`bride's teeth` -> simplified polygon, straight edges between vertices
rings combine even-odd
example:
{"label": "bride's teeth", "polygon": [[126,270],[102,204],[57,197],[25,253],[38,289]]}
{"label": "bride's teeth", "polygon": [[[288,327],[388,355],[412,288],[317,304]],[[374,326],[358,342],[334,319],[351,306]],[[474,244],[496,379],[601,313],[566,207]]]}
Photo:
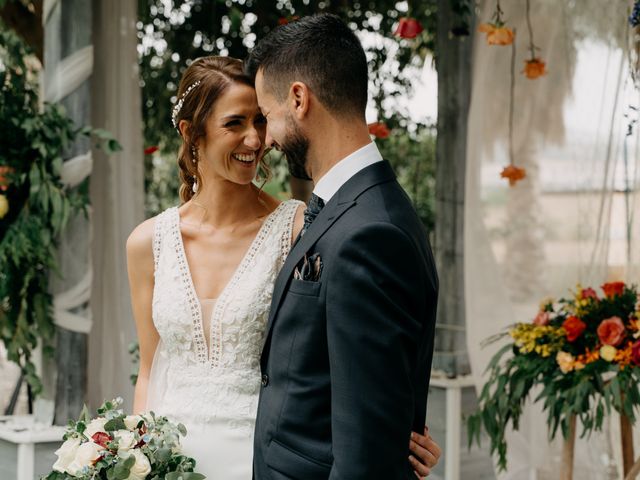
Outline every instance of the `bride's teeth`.
{"label": "bride's teeth", "polygon": [[239,154],[235,154],[232,156],[238,160],[246,163],[250,163],[254,161],[256,157],[255,154],[249,155]]}

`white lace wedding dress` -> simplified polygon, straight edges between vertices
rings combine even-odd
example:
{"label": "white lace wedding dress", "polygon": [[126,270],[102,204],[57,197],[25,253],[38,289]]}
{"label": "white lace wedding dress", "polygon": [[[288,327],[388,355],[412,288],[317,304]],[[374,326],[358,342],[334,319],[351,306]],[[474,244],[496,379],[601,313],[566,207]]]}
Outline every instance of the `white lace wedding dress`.
{"label": "white lace wedding dress", "polygon": [[[196,470],[211,480],[250,480],[252,476],[252,458],[253,436],[261,378],[259,360],[275,279],[290,249],[294,216],[300,202],[291,200],[282,203],[266,219],[231,279],[215,302],[198,300],[193,284],[182,239],[178,209],[174,207],[163,212],[156,218],[153,247],[155,266],[155,284],[153,296],[153,321],[161,338],[154,357],[148,390],[147,409],[184,424],[188,435],[182,439],[183,453],[196,459]],[[210,322],[203,322],[203,310],[211,311]],[[210,331],[209,339],[205,337],[205,328]]]}

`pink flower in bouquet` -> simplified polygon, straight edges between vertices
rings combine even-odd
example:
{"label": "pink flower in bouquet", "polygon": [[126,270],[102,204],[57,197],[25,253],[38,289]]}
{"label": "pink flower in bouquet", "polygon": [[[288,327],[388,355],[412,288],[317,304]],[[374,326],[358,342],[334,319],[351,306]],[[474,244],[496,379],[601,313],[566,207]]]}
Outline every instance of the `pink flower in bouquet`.
{"label": "pink flower in bouquet", "polygon": [[603,284],[601,287],[605,294],[606,298],[614,298],[615,296],[619,296],[623,294],[625,287],[625,283],[620,281]]}
{"label": "pink flower in bouquet", "polygon": [[581,297],[582,299],[586,299],[591,298],[598,301],[598,297],[596,291],[592,288],[581,289]]}
{"label": "pink flower in bouquet", "polygon": [[564,321],[562,326],[566,332],[566,337],[569,342],[574,342],[583,332],[586,328],[586,324],[577,317],[573,316],[570,316]]}
{"label": "pink flower in bouquet", "polygon": [[545,326],[549,324],[550,320],[550,316],[549,312],[544,311],[540,311],[536,316],[533,321],[534,324],[540,326]]}
{"label": "pink flower in bouquet", "polygon": [[640,365],[640,341],[637,341],[633,344],[632,349],[632,362],[636,365]]}
{"label": "pink flower in bouquet", "polygon": [[621,343],[625,336],[625,327],[622,321],[619,317],[612,317],[602,321],[597,330],[598,336],[602,344],[606,345],[617,346]]}

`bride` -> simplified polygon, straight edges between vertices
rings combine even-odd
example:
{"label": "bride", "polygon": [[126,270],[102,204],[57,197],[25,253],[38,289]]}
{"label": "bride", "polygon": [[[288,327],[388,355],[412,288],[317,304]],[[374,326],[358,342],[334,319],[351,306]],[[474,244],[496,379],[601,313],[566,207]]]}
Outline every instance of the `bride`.
{"label": "bride", "polygon": [[[253,432],[260,388],[260,353],[275,279],[303,223],[304,203],[294,200],[280,201],[268,195],[253,183],[259,167],[268,172],[264,163],[266,120],[260,112],[251,80],[243,74],[242,61],[227,57],[205,57],[194,61],[186,70],[181,80],[172,119],[182,139],[178,160],[181,182],[180,195],[183,205],[169,209],[139,225],[127,240],[127,258],[131,295],[140,348],[140,369],[135,389],[134,412],[154,411],[184,424],[189,432],[182,442],[184,454],[197,459],[196,470],[212,480],[249,480],[252,475]],[[410,442],[411,450],[421,461],[410,458],[417,476],[426,475],[440,456],[440,448],[426,433]]]}

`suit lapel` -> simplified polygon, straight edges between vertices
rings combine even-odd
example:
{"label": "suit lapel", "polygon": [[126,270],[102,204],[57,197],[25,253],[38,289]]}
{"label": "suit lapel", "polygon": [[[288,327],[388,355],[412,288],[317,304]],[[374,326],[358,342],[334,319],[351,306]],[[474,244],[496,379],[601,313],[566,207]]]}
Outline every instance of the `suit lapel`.
{"label": "suit lapel", "polygon": [[363,169],[345,183],[321,211],[305,233],[294,246],[288,256],[276,280],[266,333],[264,339],[262,356],[261,360],[264,368],[268,351],[269,341],[273,327],[275,317],[278,311],[294,268],[314,243],[350,208],[356,204],[357,197],[369,188],[380,183],[393,180],[395,175],[388,161],[381,161]]}

